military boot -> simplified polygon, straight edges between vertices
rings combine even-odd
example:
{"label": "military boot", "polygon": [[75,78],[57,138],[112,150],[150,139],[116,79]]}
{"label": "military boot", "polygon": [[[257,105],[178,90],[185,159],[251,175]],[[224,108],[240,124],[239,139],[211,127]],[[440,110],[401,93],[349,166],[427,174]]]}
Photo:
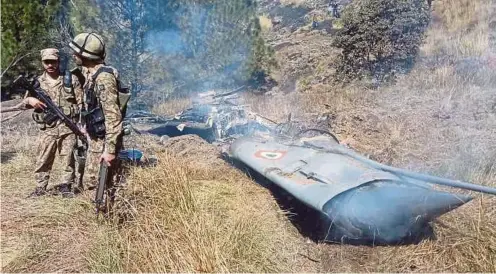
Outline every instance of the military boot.
{"label": "military boot", "polygon": [[71,189],[71,185],[66,183],[65,183],[58,186],[57,187],[58,192],[63,196],[61,197],[68,198],[73,198],[74,196],[74,194]]}
{"label": "military boot", "polygon": [[41,187],[36,187],[36,189],[27,197],[29,198],[33,197],[37,197],[45,195],[47,193],[45,188]]}

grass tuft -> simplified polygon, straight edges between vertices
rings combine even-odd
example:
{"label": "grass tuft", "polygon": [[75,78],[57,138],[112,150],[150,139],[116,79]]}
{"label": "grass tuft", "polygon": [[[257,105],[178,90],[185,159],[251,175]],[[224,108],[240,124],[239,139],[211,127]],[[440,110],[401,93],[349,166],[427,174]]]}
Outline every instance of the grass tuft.
{"label": "grass tuft", "polygon": [[211,272],[268,272],[291,271],[288,255],[293,247],[295,240],[281,221],[283,213],[279,211],[266,191],[257,186],[240,173],[227,166],[212,166],[208,172],[205,168],[199,168],[182,159],[163,153],[159,155],[160,162],[155,169],[135,169],[132,190],[126,196],[133,209],[134,214],[120,230],[121,245],[126,247],[123,269],[128,272],[176,272],[180,271]]}

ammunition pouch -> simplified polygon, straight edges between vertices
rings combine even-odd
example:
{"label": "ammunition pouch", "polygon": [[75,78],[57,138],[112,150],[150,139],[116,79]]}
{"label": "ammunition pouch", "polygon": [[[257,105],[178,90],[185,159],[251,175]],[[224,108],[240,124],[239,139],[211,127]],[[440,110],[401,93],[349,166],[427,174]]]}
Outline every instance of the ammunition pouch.
{"label": "ammunition pouch", "polygon": [[80,111],[79,107],[76,105],[72,105],[68,107],[65,107],[68,109],[64,110],[64,114],[67,110],[67,113],[71,113],[69,114],[65,114],[69,117],[73,119],[73,121],[77,121],[78,116],[79,118]]}
{"label": "ammunition pouch", "polygon": [[[52,128],[56,126],[57,122],[59,119],[57,115],[52,111],[48,109],[42,110],[40,110],[36,109],[32,114],[32,119],[38,124],[39,128],[43,130],[47,128]],[[78,111],[76,106],[72,105],[73,106],[61,107],[60,108],[65,115],[70,118],[74,118],[78,116]]]}
{"label": "ammunition pouch", "polygon": [[103,111],[101,107],[97,107],[84,114],[86,125],[86,129],[89,135],[94,138],[104,138],[105,136],[106,129],[105,128],[105,120]]}
{"label": "ammunition pouch", "polygon": [[63,99],[70,102],[70,101],[74,101],[76,98],[75,99],[75,95],[74,91],[72,87],[70,88],[65,87],[63,88],[64,90]]}
{"label": "ammunition pouch", "polygon": [[46,110],[37,110],[33,111],[32,116],[33,120],[38,124],[38,126],[41,130],[45,130],[47,128],[51,128],[55,127],[58,120],[59,119],[57,115],[48,109],[44,109]]}

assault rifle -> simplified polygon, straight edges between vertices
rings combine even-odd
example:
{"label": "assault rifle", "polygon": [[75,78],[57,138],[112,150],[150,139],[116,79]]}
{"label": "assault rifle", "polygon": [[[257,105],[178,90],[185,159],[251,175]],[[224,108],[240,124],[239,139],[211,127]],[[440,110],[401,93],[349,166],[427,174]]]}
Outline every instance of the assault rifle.
{"label": "assault rifle", "polygon": [[81,145],[77,147],[75,153],[78,159],[79,168],[78,171],[81,177],[79,180],[82,180],[82,176],[84,172],[84,167],[85,163],[86,153],[89,147],[89,139],[88,135],[80,130],[76,123],[74,123],[72,119],[66,116],[62,110],[58,107],[40,86],[39,80],[33,79],[35,80],[30,80],[23,75],[20,76],[14,80],[13,84],[24,89],[28,91],[28,95],[36,98],[46,105],[43,111],[47,117],[50,117],[51,122],[55,122],[59,120],[67,126],[77,137],[78,141]]}
{"label": "assault rifle", "polygon": [[74,123],[72,119],[66,116],[61,109],[57,106],[40,86],[39,80],[33,80],[29,81],[25,76],[21,75],[13,81],[14,84],[27,90],[29,95],[36,98],[46,105],[44,112],[50,116],[56,116],[55,120],[59,120],[63,123],[74,133],[79,137],[80,137],[86,148],[88,145],[87,135],[80,130],[78,126]]}
{"label": "assault rifle", "polygon": [[119,155],[116,155],[116,157],[111,163],[111,165],[104,161],[100,163],[98,178],[98,184],[96,188],[95,198],[96,210],[96,214],[103,210],[104,216],[109,217],[112,212],[112,209],[118,188],[124,184],[125,184],[124,168],[122,162]]}

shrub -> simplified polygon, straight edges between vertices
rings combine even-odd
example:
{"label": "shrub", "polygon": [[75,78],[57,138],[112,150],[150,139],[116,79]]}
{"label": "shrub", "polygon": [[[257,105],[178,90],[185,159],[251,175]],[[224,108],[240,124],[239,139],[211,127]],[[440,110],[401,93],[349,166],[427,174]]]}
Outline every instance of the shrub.
{"label": "shrub", "polygon": [[428,5],[422,0],[356,0],[346,7],[342,15],[343,28],[337,32],[332,45],[343,50],[338,59],[337,65],[338,79],[346,81],[357,78],[370,77],[380,82],[390,79],[399,72],[405,72],[413,65],[430,19]]}

